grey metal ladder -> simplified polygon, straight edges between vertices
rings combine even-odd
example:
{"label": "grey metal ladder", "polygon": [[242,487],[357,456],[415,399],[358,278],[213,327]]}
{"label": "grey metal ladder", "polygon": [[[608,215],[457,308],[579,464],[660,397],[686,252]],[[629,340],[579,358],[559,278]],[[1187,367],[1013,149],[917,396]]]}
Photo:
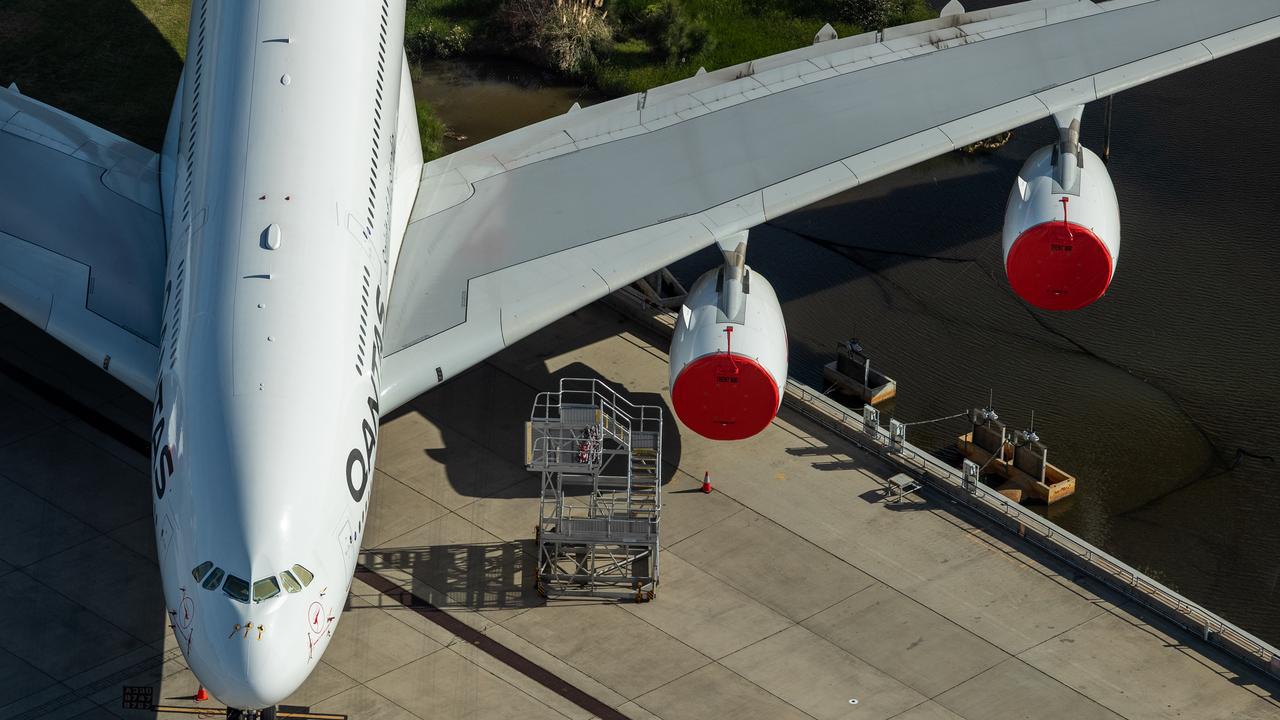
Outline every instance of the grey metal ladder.
{"label": "grey metal ladder", "polygon": [[623,594],[642,602],[654,598],[659,576],[659,528],[661,513],[661,448],[663,408],[633,404],[598,379],[562,379],[557,391],[538,394],[526,430],[526,467],[541,476],[537,532],[538,558],[537,592],[544,596],[582,593],[594,595]]}

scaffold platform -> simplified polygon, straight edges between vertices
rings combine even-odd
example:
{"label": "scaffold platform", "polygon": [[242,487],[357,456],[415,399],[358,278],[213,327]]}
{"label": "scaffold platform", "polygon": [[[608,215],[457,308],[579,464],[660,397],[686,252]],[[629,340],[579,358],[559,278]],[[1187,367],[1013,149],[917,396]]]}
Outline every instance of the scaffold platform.
{"label": "scaffold platform", "polygon": [[598,379],[562,379],[557,391],[538,394],[525,430],[526,468],[541,475],[540,498],[536,542],[538,549],[537,592],[544,597],[563,594],[626,595],[641,603],[654,598],[659,576],[658,550],[661,509],[661,449],[663,408],[633,404]]}

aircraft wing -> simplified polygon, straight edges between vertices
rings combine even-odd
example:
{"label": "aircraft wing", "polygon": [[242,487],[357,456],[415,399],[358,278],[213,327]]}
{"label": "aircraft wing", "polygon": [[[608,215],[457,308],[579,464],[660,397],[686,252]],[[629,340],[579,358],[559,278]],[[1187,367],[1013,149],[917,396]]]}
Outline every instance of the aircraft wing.
{"label": "aircraft wing", "polygon": [[10,89],[0,88],[0,301],[149,399],[153,393],[158,359],[166,255],[156,154]]}
{"label": "aircraft wing", "polygon": [[427,164],[394,273],[384,333],[383,411],[394,408],[558,318],[704,246],[846,189],[964,145],[1280,35],[1280,0],[1117,0],[1105,2],[1038,0],[991,10],[960,14],[861,36],[825,41],[799,50],[717,71],[557,117]]}

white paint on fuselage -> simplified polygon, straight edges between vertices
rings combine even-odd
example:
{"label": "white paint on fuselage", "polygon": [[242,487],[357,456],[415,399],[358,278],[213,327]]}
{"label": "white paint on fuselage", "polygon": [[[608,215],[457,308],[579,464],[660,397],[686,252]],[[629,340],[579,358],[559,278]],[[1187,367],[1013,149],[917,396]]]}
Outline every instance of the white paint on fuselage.
{"label": "white paint on fuselage", "polygon": [[[191,32],[176,124],[171,124],[163,165],[170,252],[161,364],[153,429],[153,496],[165,600],[178,642],[198,678],[218,698],[232,707],[257,708],[283,701],[306,678],[326,647],[345,601],[368,508],[376,447],[380,330],[388,288],[387,260],[392,237],[391,202],[402,75],[403,0],[367,3],[253,2],[197,2],[192,7]],[[300,564],[316,574],[304,591],[246,604],[198,585],[191,570],[205,561],[251,583]],[[264,241],[269,227],[278,227],[279,248],[271,250]]]}

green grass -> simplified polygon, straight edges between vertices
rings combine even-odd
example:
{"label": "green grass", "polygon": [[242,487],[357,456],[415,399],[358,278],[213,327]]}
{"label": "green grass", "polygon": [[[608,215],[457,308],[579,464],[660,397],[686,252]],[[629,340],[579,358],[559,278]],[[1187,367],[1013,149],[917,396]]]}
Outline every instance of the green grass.
{"label": "green grass", "polygon": [[[0,85],[16,81],[23,92],[152,149],[160,149],[186,48],[190,0],[0,0]],[[710,47],[672,64],[658,58],[645,41],[627,37],[626,28],[619,28],[619,40],[612,52],[593,68],[587,80],[608,95],[637,92],[688,77],[701,67],[712,70],[808,45],[821,25],[834,17],[833,0],[682,0],[688,14],[709,24],[714,40]],[[430,24],[440,28],[462,27],[472,38],[468,54],[506,55],[512,43],[494,34],[494,19],[503,0],[409,0],[406,15],[407,34]],[[417,104],[424,156],[428,160],[440,156],[445,128],[429,105]],[[627,6],[644,0],[604,0],[615,21]],[[847,23],[832,22],[842,37],[861,31]],[[908,19],[922,19],[930,14],[918,0]]]}
{"label": "green grass", "polygon": [[[602,91],[615,94],[637,92],[688,77],[702,67],[712,70],[810,45],[814,36],[827,20],[819,17],[799,17],[779,9],[752,10],[741,0],[686,0],[685,4],[690,14],[705,21],[712,30],[713,46],[677,63],[668,63],[654,56],[643,41],[633,40],[619,44],[613,54],[600,65],[595,82]],[[856,33],[859,29],[846,23],[832,22],[841,36]]]}
{"label": "green grass", "polygon": [[[605,93],[618,95],[641,91],[688,77],[702,67],[712,70],[808,45],[821,27],[829,21],[842,37],[862,32],[861,28],[838,20],[834,0],[681,0],[688,14],[706,23],[711,29],[714,41],[709,48],[672,64],[657,56],[644,40],[627,37],[627,30],[614,22],[620,39],[611,53],[592,69],[588,81]],[[505,55],[510,43],[493,36],[494,18],[502,0],[411,0],[406,22],[407,31],[428,25],[439,27],[461,26],[473,36],[470,54]],[[611,10],[611,22],[626,16],[646,4],[646,0],[605,0],[605,8]],[[934,16],[920,0],[913,0],[902,22],[919,20]]]}
{"label": "green grass", "polygon": [[[596,84],[605,92],[620,94],[637,92],[688,77],[702,67],[712,70],[753,60],[809,45],[820,28],[829,21],[841,37],[862,33],[862,28],[839,20],[832,3],[814,0],[682,0],[688,14],[705,22],[712,30],[713,43],[710,48],[673,65],[654,57],[642,41],[621,42],[612,56],[602,64],[597,73]],[[904,22],[926,19],[934,15],[918,0],[908,10]]]}
{"label": "green grass", "polygon": [[55,0],[5,0],[0,3],[0,85],[16,82],[22,92],[152,149],[160,148],[185,54],[188,0]]}
{"label": "green grass", "polygon": [[[190,0],[0,0],[0,85],[17,84],[23,93],[154,150],[160,150],[186,51]],[[419,102],[418,112],[425,158],[429,160],[441,154],[444,127],[431,108]]]}
{"label": "green grass", "polygon": [[481,36],[501,4],[501,0],[407,0],[405,28],[407,34],[418,28],[430,24],[447,27],[460,26],[473,36]]}
{"label": "green grass", "polygon": [[443,143],[446,130],[445,124],[437,115],[432,107],[428,103],[417,102],[417,119],[424,160],[428,162],[444,154],[444,147]]}

